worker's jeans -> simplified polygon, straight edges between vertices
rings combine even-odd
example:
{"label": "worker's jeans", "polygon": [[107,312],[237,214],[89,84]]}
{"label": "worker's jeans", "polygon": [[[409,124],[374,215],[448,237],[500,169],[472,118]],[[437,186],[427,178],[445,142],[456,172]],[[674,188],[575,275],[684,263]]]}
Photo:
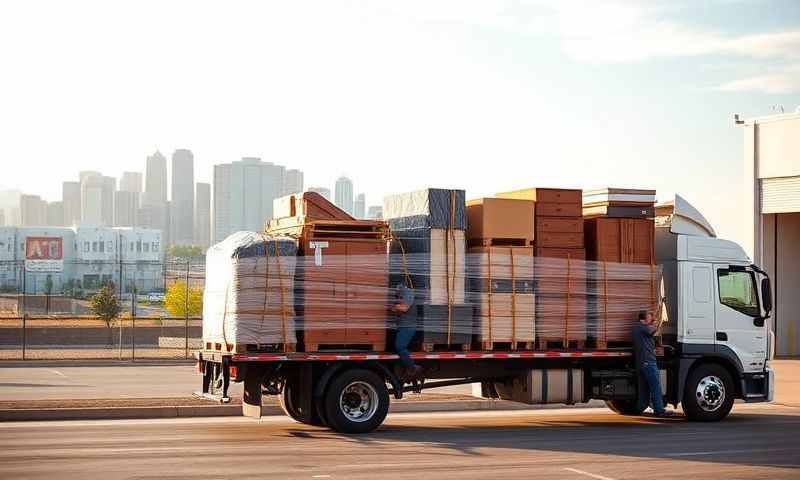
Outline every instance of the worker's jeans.
{"label": "worker's jeans", "polygon": [[409,352],[408,347],[416,331],[415,327],[398,327],[395,338],[394,347],[395,345],[395,351],[398,355],[402,364],[407,367],[413,367],[414,363]]}
{"label": "worker's jeans", "polygon": [[656,363],[650,362],[645,362],[642,367],[638,369],[639,390],[637,409],[642,411],[650,404],[656,414],[664,413],[664,408],[660,382],[660,374]]}

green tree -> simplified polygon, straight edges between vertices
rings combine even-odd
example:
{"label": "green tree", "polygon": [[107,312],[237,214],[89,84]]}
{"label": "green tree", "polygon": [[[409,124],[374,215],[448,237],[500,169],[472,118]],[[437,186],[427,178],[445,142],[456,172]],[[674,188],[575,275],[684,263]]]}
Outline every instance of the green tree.
{"label": "green tree", "polygon": [[[165,297],[165,309],[170,316],[177,317],[182,317],[186,316],[187,300],[187,287],[184,280],[178,280],[168,287]],[[197,287],[188,287],[188,315],[192,317],[201,315],[203,304],[203,292],[201,288]]]}
{"label": "green tree", "polygon": [[169,247],[167,254],[172,258],[185,261],[188,260],[202,257],[204,253],[203,249],[199,246],[189,245],[173,245]]}
{"label": "green tree", "polygon": [[113,282],[110,282],[101,288],[91,297],[90,308],[94,315],[105,321],[109,334],[109,345],[113,342],[111,337],[112,331],[112,327],[114,320],[118,318],[122,310],[122,307],[115,293],[115,288]]}

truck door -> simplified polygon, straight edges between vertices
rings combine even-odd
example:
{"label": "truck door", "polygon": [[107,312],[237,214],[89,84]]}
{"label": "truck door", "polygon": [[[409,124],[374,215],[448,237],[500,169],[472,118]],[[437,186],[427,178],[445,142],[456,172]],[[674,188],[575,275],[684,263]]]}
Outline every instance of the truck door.
{"label": "truck door", "polygon": [[684,315],[681,322],[680,341],[686,343],[708,345],[715,345],[715,327],[714,320],[715,316],[713,288],[714,284],[713,275],[713,265],[706,263],[682,262],[681,267],[681,295],[685,300],[683,306]]}
{"label": "truck door", "polygon": [[767,347],[767,328],[761,314],[761,308],[757,291],[755,273],[742,267],[720,264],[715,264],[716,301],[715,310],[716,339],[718,345],[726,345],[740,358],[744,372],[763,371]]}

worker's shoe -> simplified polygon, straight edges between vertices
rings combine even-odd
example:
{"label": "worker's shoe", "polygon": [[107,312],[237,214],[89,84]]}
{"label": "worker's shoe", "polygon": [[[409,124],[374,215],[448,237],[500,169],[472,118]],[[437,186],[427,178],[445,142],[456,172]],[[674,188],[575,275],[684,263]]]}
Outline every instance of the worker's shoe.
{"label": "worker's shoe", "polygon": [[674,412],[668,410],[664,410],[664,411],[655,413],[654,416],[660,418],[669,418],[675,416]]}
{"label": "worker's shoe", "polygon": [[415,365],[409,368],[408,367],[407,374],[409,378],[411,378],[415,379],[421,377],[424,370],[424,368],[420,365]]}

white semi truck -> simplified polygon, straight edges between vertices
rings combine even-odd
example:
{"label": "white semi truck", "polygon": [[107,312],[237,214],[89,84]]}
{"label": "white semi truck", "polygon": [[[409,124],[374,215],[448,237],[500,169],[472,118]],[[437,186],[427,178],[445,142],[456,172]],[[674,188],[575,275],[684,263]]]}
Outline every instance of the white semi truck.
{"label": "white semi truck", "polygon": [[[398,399],[408,392],[450,385],[480,383],[484,396],[528,403],[577,403],[600,398],[619,414],[637,415],[637,378],[631,349],[611,349],[487,352],[414,352],[415,361],[424,366],[425,380],[406,383],[396,374],[397,355],[385,352],[266,353],[231,354],[206,348],[197,352],[199,370],[203,376],[203,395],[227,401],[230,381],[244,382],[243,414],[259,418],[263,394],[278,395],[286,413],[299,422],[328,427],[341,432],[362,433],[374,430],[385,420],[391,395]],[[667,404],[681,405],[689,421],[719,421],[728,415],[736,398],[749,402],[767,402],[773,400],[774,374],[769,365],[773,345],[768,319],[773,305],[768,274],[752,263],[739,244],[718,238],[702,214],[677,195],[673,203],[658,208],[656,239],[657,263],[663,267],[664,306],[668,320],[662,327],[659,355],[663,393]]]}

